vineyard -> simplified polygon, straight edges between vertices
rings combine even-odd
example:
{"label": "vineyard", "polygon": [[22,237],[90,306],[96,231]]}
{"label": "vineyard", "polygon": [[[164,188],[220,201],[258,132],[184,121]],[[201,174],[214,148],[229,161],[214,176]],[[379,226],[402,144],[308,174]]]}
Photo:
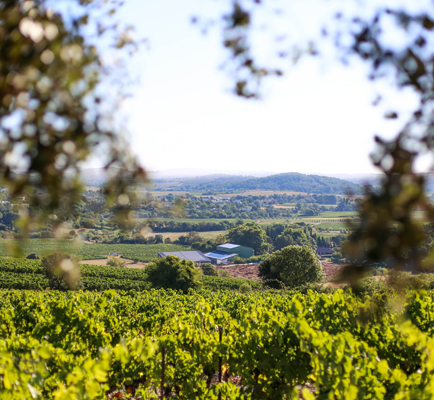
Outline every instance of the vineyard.
{"label": "vineyard", "polygon": [[153,290],[140,293],[107,291],[102,293],[80,292],[54,292],[0,291],[0,399],[105,399],[109,398],[248,399],[432,399],[434,395],[433,378],[434,370],[433,335],[434,305],[432,296],[421,293],[408,293],[402,304],[397,297],[394,309],[386,306],[387,299],[380,297],[360,299],[337,290],[333,295],[315,294],[287,296],[259,293],[244,295],[225,292],[205,292],[183,295],[168,291]]}
{"label": "vineyard", "polygon": [[[83,287],[85,291],[93,290],[100,291],[112,289],[117,290],[146,290],[150,289],[150,285],[143,270],[139,269],[133,269],[105,266],[84,265],[80,265]],[[48,281],[44,274],[42,265],[39,260],[31,260],[0,257],[0,289],[16,289],[43,290],[49,287]],[[209,276],[202,276],[203,287],[212,290],[237,290],[247,281],[243,279],[224,278]],[[258,288],[261,286],[259,282],[248,281],[253,288]]]}
{"label": "vineyard", "polygon": [[[137,259],[143,262],[150,262],[157,258],[157,252],[183,251],[190,248],[181,245],[165,244],[114,244],[78,243],[74,241],[67,240],[61,241],[54,239],[31,239],[20,243],[21,248],[24,255],[35,253],[41,257],[48,253],[61,250],[81,257],[84,260],[96,259],[101,258],[106,258],[109,253],[117,252],[125,258],[132,259]],[[0,256],[5,256],[9,255],[9,250],[18,241],[12,239],[0,241]]]}

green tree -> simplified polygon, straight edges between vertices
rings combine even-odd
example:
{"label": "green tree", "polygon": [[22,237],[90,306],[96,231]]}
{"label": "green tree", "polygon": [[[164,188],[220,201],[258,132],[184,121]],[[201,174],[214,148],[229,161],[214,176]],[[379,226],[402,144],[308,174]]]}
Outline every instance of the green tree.
{"label": "green tree", "polygon": [[155,235],[155,243],[158,244],[163,243],[164,240],[163,235],[159,234]]}
{"label": "green tree", "polygon": [[304,246],[308,246],[312,247],[312,244],[305,232],[301,229],[287,228],[275,239],[274,244],[276,249],[279,250],[285,247],[292,245]]}
{"label": "green tree", "polygon": [[330,258],[335,264],[339,264],[343,261],[343,257],[341,253],[342,252],[334,252]]}
{"label": "green tree", "polygon": [[230,272],[228,270],[224,269],[219,269],[218,272],[218,276],[221,277],[227,278],[231,278]]}
{"label": "green tree", "polygon": [[267,252],[270,248],[270,244],[268,242],[268,238],[265,231],[257,223],[251,222],[253,223],[249,223],[237,226],[229,230],[228,234],[228,238],[229,242],[240,245],[253,248],[256,254],[263,254]]}
{"label": "green tree", "polygon": [[201,286],[200,273],[192,261],[182,260],[178,257],[171,255],[161,258],[146,267],[145,272],[148,280],[154,288],[167,288],[179,290],[185,293],[190,289],[199,289]]}
{"label": "green tree", "polygon": [[325,275],[318,257],[310,247],[304,246],[289,246],[273,253],[259,265],[259,276],[264,280],[278,280],[284,283],[288,287],[296,287],[304,285],[308,283],[314,283],[323,281]]}
{"label": "green tree", "polygon": [[211,264],[207,263],[200,266],[204,275],[211,276],[218,276],[218,272],[217,269]]}
{"label": "green tree", "polygon": [[203,241],[203,237],[200,236],[197,232],[193,231],[189,232],[188,231],[187,238],[187,243],[190,245],[196,242],[201,242]]}
{"label": "green tree", "polygon": [[80,273],[80,269],[78,264],[78,260],[67,253],[63,252],[54,252],[42,258],[42,262],[45,275],[49,281],[49,285],[51,289],[64,291],[67,290],[77,290],[82,289],[83,286],[81,280]]}
{"label": "green tree", "polygon": [[224,244],[227,243],[227,239],[223,234],[219,234],[215,239],[215,244],[218,245]]}
{"label": "green tree", "polygon": [[107,260],[107,264],[108,266],[121,267],[125,267],[125,261],[119,258],[114,256],[109,256]]}
{"label": "green tree", "polygon": [[239,291],[242,293],[248,293],[252,291],[252,288],[250,284],[246,282],[244,283],[239,287]]}

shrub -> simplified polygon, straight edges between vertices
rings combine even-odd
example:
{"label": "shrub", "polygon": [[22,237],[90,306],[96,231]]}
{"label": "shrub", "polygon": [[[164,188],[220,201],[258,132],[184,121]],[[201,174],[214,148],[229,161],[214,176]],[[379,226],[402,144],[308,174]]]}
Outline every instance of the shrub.
{"label": "shrub", "polygon": [[40,259],[40,258],[36,253],[32,253],[30,254],[25,258],[30,259]]}
{"label": "shrub", "polygon": [[287,287],[292,288],[304,285],[323,281],[325,275],[318,257],[310,247],[304,246],[288,246],[274,253],[259,265],[259,275],[265,280],[272,280],[276,279],[282,281]]}
{"label": "shrub", "polygon": [[218,272],[218,276],[226,278],[230,278],[231,276],[228,270],[223,269],[219,269]]}
{"label": "shrub", "polygon": [[218,272],[217,270],[212,264],[206,263],[201,266],[202,271],[204,275],[211,276],[218,276]]}
{"label": "shrub", "polygon": [[42,258],[42,262],[44,270],[44,273],[48,280],[50,288],[56,290],[78,290],[83,288],[83,286],[80,277],[80,270],[77,259],[71,257],[68,253],[62,252],[55,252]]}
{"label": "shrub", "polygon": [[246,282],[244,283],[240,286],[239,291],[242,293],[247,293],[251,292],[252,288],[250,284]]}
{"label": "shrub", "polygon": [[108,266],[121,267],[125,267],[125,261],[124,261],[119,258],[113,256],[109,256],[107,259],[107,264]]}
{"label": "shrub", "polygon": [[96,220],[91,218],[83,218],[80,222],[81,227],[83,228],[92,229],[90,228],[95,228],[96,222]]}
{"label": "shrub", "polygon": [[339,252],[334,252],[331,257],[330,257],[334,264],[340,264],[342,262],[343,258],[342,254]]}
{"label": "shrub", "polygon": [[148,280],[154,288],[168,288],[182,291],[186,294],[189,289],[199,289],[201,285],[200,277],[200,273],[192,261],[182,260],[178,257],[171,255],[160,259],[146,267],[145,272]]}

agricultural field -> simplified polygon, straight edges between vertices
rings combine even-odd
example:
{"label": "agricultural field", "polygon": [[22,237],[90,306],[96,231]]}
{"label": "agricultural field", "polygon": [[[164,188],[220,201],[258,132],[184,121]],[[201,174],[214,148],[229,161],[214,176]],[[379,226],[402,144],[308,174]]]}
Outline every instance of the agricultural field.
{"label": "agricultural field", "polygon": [[[35,253],[41,257],[48,253],[55,251],[64,251],[70,254],[79,256],[84,260],[88,259],[91,260],[101,258],[106,258],[110,253],[117,252],[127,259],[137,259],[143,262],[149,262],[155,260],[158,252],[187,250],[189,248],[185,246],[169,244],[108,244],[86,243],[67,240],[63,241],[52,239],[31,239],[20,243],[24,256]],[[11,254],[11,247],[18,242],[9,238],[9,240],[0,240],[0,256],[6,256]]]}
{"label": "agricultural field", "polygon": [[[99,291],[112,289],[117,290],[148,290],[152,287],[147,280],[145,272],[142,268],[127,268],[96,265],[80,264],[81,280],[85,291],[95,290]],[[49,283],[46,277],[40,260],[30,260],[5,257],[0,257],[0,289],[43,290],[49,287]],[[227,278],[208,276],[201,276],[203,288],[211,290],[237,290],[244,284],[248,282],[251,287],[257,289],[261,288],[261,283],[259,282],[236,278]]]}
{"label": "agricultural field", "polygon": [[290,294],[254,293],[247,295],[228,292],[192,292],[187,295],[161,290],[122,292],[57,292],[0,290],[0,337],[1,371],[0,389],[3,399],[22,400],[41,398],[52,400],[87,398],[97,400],[117,398],[137,398],[148,399],[167,398],[217,400],[250,399],[433,399],[432,377],[434,370],[431,354],[432,347],[431,322],[434,318],[432,294],[422,295],[417,292],[408,292],[399,305],[406,312],[399,314],[398,308],[387,307],[382,296],[363,299],[340,290],[330,294]]}
{"label": "agricultural field", "polygon": [[320,218],[339,218],[356,217],[359,215],[358,211],[341,211],[337,212],[333,211],[325,211],[327,212],[322,212],[319,217]]}
{"label": "agricultural field", "polygon": [[351,224],[346,223],[342,222],[322,222],[320,223],[315,225],[315,228],[321,228],[326,230],[335,231],[339,231],[340,229],[349,230],[354,229],[356,226],[356,222]]}

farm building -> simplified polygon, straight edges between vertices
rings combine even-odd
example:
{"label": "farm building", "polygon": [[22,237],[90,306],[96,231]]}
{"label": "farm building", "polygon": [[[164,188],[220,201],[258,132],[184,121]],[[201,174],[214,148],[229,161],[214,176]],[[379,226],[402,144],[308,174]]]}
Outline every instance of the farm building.
{"label": "farm building", "polygon": [[254,256],[254,249],[252,248],[239,245],[235,244],[227,243],[226,244],[218,245],[216,249],[216,250],[221,251],[227,253],[236,253],[236,255],[242,258],[249,258]]}
{"label": "farm building", "polygon": [[169,255],[172,255],[178,257],[182,260],[192,261],[198,266],[202,264],[209,263],[212,261],[201,252],[199,251],[183,251],[181,252],[160,252],[158,253],[158,257],[165,257]]}
{"label": "farm building", "polygon": [[233,260],[234,257],[239,256],[237,257],[248,258],[254,256],[254,252],[253,248],[242,246],[241,245],[226,243],[228,244],[218,245],[215,250],[204,255],[209,258],[213,264],[217,264],[226,263]]}
{"label": "farm building", "polygon": [[323,247],[318,247],[317,250],[317,254],[321,256],[330,256],[335,252],[332,249]]}
{"label": "farm building", "polygon": [[220,264],[226,264],[230,261],[232,261],[234,257],[238,256],[238,254],[236,253],[228,253],[217,250],[207,253],[205,253],[205,256],[209,258],[211,261],[211,263],[219,265]]}

